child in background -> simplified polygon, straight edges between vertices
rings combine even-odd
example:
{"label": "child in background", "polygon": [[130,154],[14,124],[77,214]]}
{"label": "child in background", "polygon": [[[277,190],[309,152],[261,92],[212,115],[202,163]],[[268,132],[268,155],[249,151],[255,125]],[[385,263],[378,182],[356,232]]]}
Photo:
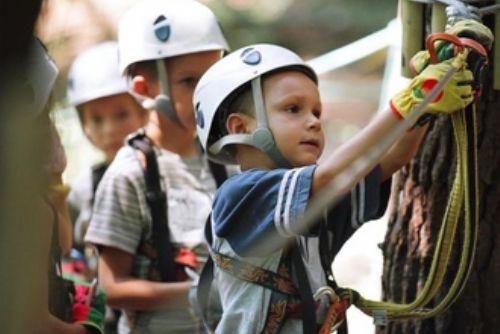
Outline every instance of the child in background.
{"label": "child in background", "polygon": [[311,201],[333,180],[366,154],[373,145],[379,142],[406,117],[423,98],[418,96],[426,83],[439,81],[452,65],[458,69],[440,97],[428,106],[427,112],[449,113],[463,108],[472,101],[471,87],[472,73],[465,68],[463,56],[437,65],[430,65],[403,91],[391,100],[391,111],[382,112],[361,132],[317,164],[324,148],[324,136],[321,124],[322,107],[317,85],[317,75],[296,54],[284,48],[267,44],[259,44],[240,49],[225,57],[208,70],[197,85],[193,101],[196,108],[197,129],[202,144],[212,159],[224,163],[241,165],[242,173],[229,178],[216,193],[211,218],[211,233],[207,236],[215,266],[214,279],[221,300],[223,312],[215,333],[316,333],[330,304],[325,299],[315,306],[312,296],[320,287],[334,284],[329,267],[341,246],[361,223],[382,216],[387,202],[391,175],[410,160],[416,152],[423,137],[425,126],[409,130],[370,166],[371,170],[353,176],[349,183],[351,193],[325,213],[325,218],[311,226],[304,226],[300,219]]}
{"label": "child in background", "polygon": [[[197,263],[204,262],[207,256],[207,250],[203,242],[203,227],[211,208],[212,195],[216,188],[216,181],[210,172],[195,136],[195,123],[191,101],[194,88],[200,77],[227,49],[227,44],[216,18],[209,8],[195,0],[180,0],[139,2],[128,10],[120,20],[118,34],[120,68],[129,80],[131,92],[150,112],[150,120],[143,130],[130,137],[129,142],[146,146],[149,154],[128,145],[121,149],[107,170],[97,190],[92,217],[85,239],[99,248],[99,277],[111,307],[123,310],[118,326],[118,333],[197,333],[203,330],[200,320],[195,317],[189,305],[188,294],[193,282],[185,277],[184,266],[198,270]],[[150,192],[151,178],[156,179],[152,184],[158,188]],[[167,230],[152,233],[158,225]],[[167,250],[172,254],[165,256]]]}
{"label": "child in background", "polygon": [[[85,279],[92,280],[97,274],[97,254],[92,246],[85,245],[83,239],[92,215],[92,208],[97,187],[106,170],[118,151],[123,145],[127,136],[147,123],[149,112],[143,108],[128,91],[126,79],[120,73],[118,63],[118,45],[116,41],[105,41],[89,48],[84,51],[75,59],[70,68],[68,76],[67,91],[68,101],[77,111],[83,132],[94,146],[104,154],[104,161],[96,164],[85,170],[73,181],[67,201],[74,226],[74,248],[68,256],[64,258],[63,269],[66,275],[71,275]],[[116,327],[118,313],[108,310],[106,320],[107,332]]]}
{"label": "child in background", "polygon": [[148,119],[148,112],[140,106],[128,92],[126,79],[121,75],[118,65],[118,46],[116,41],[107,41],[91,47],[80,54],[73,62],[68,74],[67,95],[69,103],[77,110],[83,132],[94,146],[104,154],[104,160],[81,173],[72,184],[68,199],[68,203],[72,220],[74,224],[74,246],[81,250],[83,249],[83,238],[91,217],[95,191],[104,173],[118,151],[123,145],[127,135],[135,131],[146,124]]}

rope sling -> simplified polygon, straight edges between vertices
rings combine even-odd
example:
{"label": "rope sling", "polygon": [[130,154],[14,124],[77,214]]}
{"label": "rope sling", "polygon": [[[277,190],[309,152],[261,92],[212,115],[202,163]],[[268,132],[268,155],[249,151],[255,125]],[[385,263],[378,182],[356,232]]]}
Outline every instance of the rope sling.
{"label": "rope sling", "polygon": [[[474,144],[476,144],[475,132],[476,128],[474,112],[466,110],[452,115],[452,121],[457,153],[457,163],[454,180],[443,221],[440,229],[431,267],[423,288],[413,302],[406,304],[401,304],[365,299],[354,290],[346,289],[340,293],[340,297],[347,300],[366,314],[373,317],[376,324],[383,325],[389,320],[423,319],[433,317],[445,311],[459,295],[463,288],[471,271],[477,240],[478,217],[477,212],[478,205],[477,194],[477,160],[475,148],[468,152],[468,138],[471,137]],[[446,294],[437,305],[429,309],[425,307],[436,295],[442,284],[446,272],[455,238],[462,208],[464,208],[463,232],[464,237],[458,269],[451,285]],[[472,115],[473,123],[469,130],[466,124],[466,114]],[[470,171],[469,158],[474,165]]]}
{"label": "rope sling", "polygon": [[[416,320],[434,317],[443,312],[456,300],[462,291],[471,272],[476,249],[478,230],[478,210],[479,206],[478,195],[477,142],[476,106],[474,103],[465,109],[451,115],[456,153],[457,158],[453,183],[440,229],[429,273],[423,287],[412,303],[403,304],[365,299],[357,291],[347,288],[340,288],[335,291],[338,296],[330,308],[336,308],[354,305],[364,313],[374,318],[375,325],[384,325],[393,320]],[[487,62],[487,53],[481,45],[472,40],[459,38],[443,33],[429,35],[427,39],[427,45],[433,64],[438,61],[434,47],[434,42],[438,40],[450,42],[462,48],[476,52],[482,62],[475,70],[480,71]],[[463,241],[457,271],[447,292],[435,306],[429,308],[425,306],[435,298],[443,283],[454,244],[456,240],[462,210],[464,214],[462,223]],[[340,313],[336,319],[328,319],[329,323],[325,325],[331,328],[320,333],[331,333],[345,316]]]}

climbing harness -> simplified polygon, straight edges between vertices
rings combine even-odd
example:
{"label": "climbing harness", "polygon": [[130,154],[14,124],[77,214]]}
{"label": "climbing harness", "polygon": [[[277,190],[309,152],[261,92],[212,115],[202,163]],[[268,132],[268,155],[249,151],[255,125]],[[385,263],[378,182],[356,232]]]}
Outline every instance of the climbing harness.
{"label": "climbing harness", "polygon": [[146,187],[146,200],[151,213],[152,221],[152,228],[153,244],[156,254],[154,261],[156,269],[158,270],[161,281],[176,281],[175,265],[174,258],[174,250],[170,240],[170,234],[168,226],[168,221],[167,204],[166,200],[167,196],[166,192],[161,188],[159,176],[159,172],[156,154],[150,141],[146,136],[144,130],[140,130],[127,139],[128,145],[139,151],[144,155],[146,163],[143,171]]}
{"label": "climbing harness", "polygon": [[[243,281],[261,286],[272,291],[271,299],[268,309],[265,323],[261,333],[266,334],[278,333],[287,317],[297,317],[302,319],[303,333],[313,333],[317,332],[315,299],[320,297],[322,293],[315,298],[310,294],[311,290],[303,262],[297,245],[292,245],[284,251],[280,260],[277,271],[275,272],[256,266],[244,261],[218,252],[212,248],[212,239],[211,217],[209,217],[205,226],[205,237],[209,246],[210,255],[203,269],[198,282],[197,297],[199,312],[208,331],[213,331],[217,324],[210,323],[207,314],[209,307],[209,296],[213,275],[214,264],[223,271]],[[297,285],[291,280],[292,265],[297,277]]]}
{"label": "climbing harness", "polygon": [[[156,154],[150,140],[146,135],[143,128],[127,138],[127,144],[140,152],[144,155],[146,164],[143,170],[146,188],[146,201],[151,213],[152,221],[152,229],[153,247],[145,242],[142,242],[139,251],[148,257],[153,261],[154,265],[152,269],[151,278],[169,282],[186,280],[187,277],[184,271],[184,267],[194,267],[196,262],[195,255],[189,250],[184,248],[178,249],[177,255],[170,241],[170,232],[168,226],[168,214],[167,195],[165,190],[161,188],[159,169]],[[220,186],[227,177],[226,169],[221,165],[209,161],[209,167],[217,186]]]}

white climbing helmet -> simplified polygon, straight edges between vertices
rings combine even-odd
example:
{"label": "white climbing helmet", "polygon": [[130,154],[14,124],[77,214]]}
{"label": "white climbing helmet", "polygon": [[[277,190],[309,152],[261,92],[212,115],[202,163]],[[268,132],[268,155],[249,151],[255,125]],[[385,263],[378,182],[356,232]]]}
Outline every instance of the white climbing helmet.
{"label": "white climbing helmet", "polygon": [[47,52],[45,48],[39,40],[34,37],[30,43],[28,54],[25,65],[21,66],[20,70],[26,72],[18,77],[23,80],[21,89],[25,91],[29,90],[30,99],[24,99],[23,102],[27,103],[30,110],[36,114],[40,113],[45,107],[56,81],[59,71],[56,65]]}
{"label": "white climbing helmet", "polygon": [[[290,68],[303,72],[317,83],[317,76],[313,69],[306,64],[301,57],[287,49],[276,45],[266,44],[256,44],[238,49],[225,57],[212,66],[202,77],[196,87],[193,97],[193,103],[195,108],[198,136],[203,147],[207,152],[210,159],[221,163],[230,164],[235,163],[234,159],[226,149],[227,145],[239,143],[253,146],[268,154],[278,166],[287,166],[288,162],[282,157],[276,146],[271,132],[268,127],[261,87],[261,76],[274,70]],[[239,88],[251,82],[257,123],[257,127],[252,134],[231,134],[223,135],[218,127],[214,126],[215,116],[226,99]]]}
{"label": "white climbing helmet", "polygon": [[172,0],[166,1],[146,0],[138,3],[128,10],[120,20],[118,32],[120,69],[122,73],[132,64],[143,61],[159,59],[198,52],[215,50],[228,51],[228,46],[216,17],[210,9],[198,1],[192,0]]}
{"label": "white climbing helmet", "polygon": [[81,53],[74,61],[69,70],[67,88],[67,94],[69,103],[75,107],[84,103],[100,98],[128,92],[127,81],[120,73],[118,65],[118,45],[116,41],[106,41],[90,48]]}

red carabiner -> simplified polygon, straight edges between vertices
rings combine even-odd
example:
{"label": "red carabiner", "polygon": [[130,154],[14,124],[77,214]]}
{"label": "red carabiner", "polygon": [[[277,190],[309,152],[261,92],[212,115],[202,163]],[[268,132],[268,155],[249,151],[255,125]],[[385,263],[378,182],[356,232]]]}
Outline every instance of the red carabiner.
{"label": "red carabiner", "polygon": [[434,33],[429,35],[426,39],[426,47],[430,55],[431,63],[435,64],[439,62],[439,59],[436,50],[435,45],[436,41],[445,41],[451,43],[454,47],[454,54],[456,54],[463,51],[463,47],[464,45],[461,40],[457,36],[446,33]]}
{"label": "red carabiner", "polygon": [[488,55],[487,51],[483,45],[475,40],[470,38],[460,37],[459,39],[462,45],[468,48],[476,53],[481,57],[485,59],[485,64],[489,63],[488,62]]}

